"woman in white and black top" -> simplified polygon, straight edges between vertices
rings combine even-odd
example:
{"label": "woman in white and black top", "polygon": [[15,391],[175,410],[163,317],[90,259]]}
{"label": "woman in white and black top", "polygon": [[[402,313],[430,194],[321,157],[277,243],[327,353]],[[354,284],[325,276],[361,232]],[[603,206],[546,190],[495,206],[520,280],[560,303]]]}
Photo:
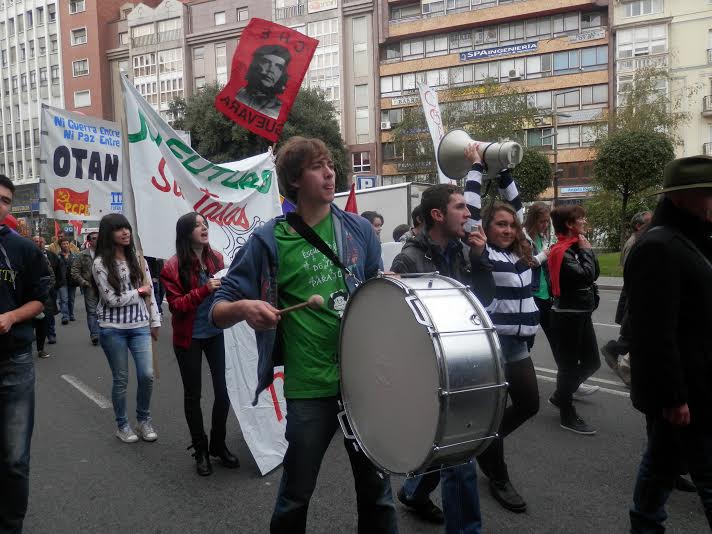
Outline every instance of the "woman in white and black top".
{"label": "woman in white and black top", "polygon": [[524,512],[527,504],[511,484],[504,456],[503,439],[537,413],[539,408],[538,386],[533,363],[529,355],[528,344],[536,334],[539,323],[539,312],[532,295],[532,266],[536,265],[522,229],[523,208],[516,186],[509,170],[505,169],[498,173],[497,179],[500,195],[507,203],[497,201],[485,211],[484,220],[481,220],[481,192],[483,167],[474,157],[478,144],[474,143],[465,150],[465,155],[474,164],[466,179],[465,196],[471,215],[471,224],[482,225],[487,237],[487,245],[479,261],[473,263],[473,269],[490,270],[494,279],[495,295],[477,295],[485,306],[496,328],[501,345],[506,378],[509,384],[508,394],[512,402],[505,410],[498,436],[478,458],[478,462],[484,474],[489,478],[491,492],[501,505],[513,512]]}
{"label": "woman in white and black top", "polygon": [[[100,343],[107,357],[113,376],[112,401],[118,429],[115,435],[124,443],[138,442],[139,436],[146,441],[155,441],[158,437],[152,426],[150,415],[150,404],[153,381],[151,338],[157,339],[160,322],[159,312],[151,293],[150,274],[145,260],[141,266],[135,248],[130,224],[124,216],[119,214],[108,214],[101,219],[92,273],[99,292],[97,310]],[[127,416],[126,399],[128,380],[128,351],[133,355],[138,382],[136,415],[137,421],[136,434],[130,425]]]}

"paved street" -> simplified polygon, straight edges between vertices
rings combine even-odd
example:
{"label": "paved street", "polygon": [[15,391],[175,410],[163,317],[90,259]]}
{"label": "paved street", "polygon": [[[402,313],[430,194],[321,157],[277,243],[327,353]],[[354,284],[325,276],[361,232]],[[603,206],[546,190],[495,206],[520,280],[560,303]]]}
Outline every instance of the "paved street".
{"label": "paved street", "polygon": [[[110,398],[111,375],[102,349],[90,345],[81,296],[77,299],[77,322],[57,327],[59,343],[48,346],[52,358],[37,361],[37,406],[33,444],[30,507],[25,525],[27,533],[243,533],[266,533],[281,473],[280,469],[262,478],[244,443],[234,415],[229,416],[228,445],[240,458],[243,466],[234,472],[215,464],[213,476],[200,479],[194,469],[182,404],[182,387],[172,349],[168,313],[159,343],[161,377],[154,385],[152,413],[159,440],[155,443],[121,444],[115,437],[112,407],[102,408],[67,381],[67,376],[74,377],[106,398]],[[579,413],[599,430],[595,437],[579,436],[559,429],[558,412],[545,402],[552,392],[555,366],[545,337],[540,332],[533,355],[540,379],[541,413],[508,438],[505,445],[512,481],[529,504],[529,513],[516,515],[502,509],[490,496],[486,484],[479,480],[485,532],[550,533],[626,533],[627,515],[635,473],[644,441],[643,417],[631,407],[625,388],[605,363],[592,382],[605,389],[579,404]],[[355,496],[348,462],[341,440],[337,434],[324,462],[308,518],[310,533],[347,533],[356,531]],[[702,533],[708,530],[697,495],[674,492],[668,505],[670,533]],[[612,325],[618,292],[602,291],[601,306],[594,316],[599,345],[618,333]],[[434,533],[442,530],[420,522],[397,504],[401,533]],[[207,423],[212,400],[206,364],[204,368],[204,411]],[[130,380],[129,415],[133,421],[135,377]],[[400,480],[393,480],[394,490],[400,486]]]}

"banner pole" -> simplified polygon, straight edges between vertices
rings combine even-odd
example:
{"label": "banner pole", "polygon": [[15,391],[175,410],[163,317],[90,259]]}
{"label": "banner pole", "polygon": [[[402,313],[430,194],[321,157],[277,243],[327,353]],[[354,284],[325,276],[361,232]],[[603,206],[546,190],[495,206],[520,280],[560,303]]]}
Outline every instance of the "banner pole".
{"label": "banner pole", "polygon": [[[130,159],[128,136],[128,127],[124,83],[129,83],[122,72],[122,92],[120,120],[122,136],[122,197],[123,213],[133,228],[133,235],[142,275],[142,284],[151,286],[151,294],[143,298],[149,314],[149,327],[155,316],[150,300],[155,297],[151,278],[146,275],[145,271],[148,267],[144,257],[140,237],[138,233],[138,227],[134,193],[131,180]],[[156,341],[151,338],[151,343],[153,374],[155,379],[160,378]]]}

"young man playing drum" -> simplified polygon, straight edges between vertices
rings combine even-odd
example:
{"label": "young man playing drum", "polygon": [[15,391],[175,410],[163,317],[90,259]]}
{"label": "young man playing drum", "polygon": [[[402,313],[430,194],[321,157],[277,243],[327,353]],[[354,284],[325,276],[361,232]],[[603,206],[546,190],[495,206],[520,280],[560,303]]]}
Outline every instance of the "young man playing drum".
{"label": "young man playing drum", "polygon": [[[338,425],[339,370],[337,359],[340,320],[345,301],[358,283],[376,275],[381,267],[380,243],[367,220],[334,207],[335,177],[330,153],[321,140],[293,137],[286,142],[277,155],[277,171],[282,191],[297,204],[296,218],[277,217],[256,230],[236,256],[217,293],[210,315],[215,325],[223,329],[244,320],[256,331],[259,358],[257,395],[272,383],[274,365],[285,364],[284,390],[287,403],[286,437],[288,446],[283,463],[283,474],[270,527],[272,533],[302,533],[306,531],[307,513],[322,459]],[[353,442],[344,440],[354,474],[358,505],[358,533],[397,533],[396,517],[389,477],[381,477],[371,462],[353,446]],[[279,310],[308,300],[313,294],[320,295],[325,305],[316,310],[306,307],[281,316]]]}
{"label": "young man playing drum", "polygon": [[[494,293],[494,284],[490,275],[473,277],[470,261],[478,261],[485,247],[486,237],[479,227],[469,234],[467,238],[470,249],[468,256],[464,254],[460,239],[465,237],[464,225],[468,220],[470,213],[461,189],[453,185],[441,184],[429,188],[422,194],[421,207],[426,229],[405,244],[402,252],[394,259],[391,269],[397,273],[424,273],[437,271],[462,283],[488,293]],[[446,534],[455,533],[475,534],[480,532],[481,520],[475,463],[464,465],[407,479],[398,494],[399,500],[418,514],[421,518],[437,523],[443,522],[443,514],[428,496],[442,479],[442,498]]]}

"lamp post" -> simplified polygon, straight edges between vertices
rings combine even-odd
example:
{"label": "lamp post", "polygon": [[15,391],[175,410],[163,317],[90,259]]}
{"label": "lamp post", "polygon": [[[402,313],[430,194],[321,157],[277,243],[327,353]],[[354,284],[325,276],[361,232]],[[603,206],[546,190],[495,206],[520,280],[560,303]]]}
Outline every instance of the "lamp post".
{"label": "lamp post", "polygon": [[557,98],[558,96],[576,92],[578,92],[579,88],[554,92],[552,96],[553,97],[552,118],[552,134],[547,136],[542,136],[542,139],[550,137],[552,138],[552,147],[554,158],[553,186],[554,192],[554,198],[553,202],[555,207],[558,201],[558,176],[559,172],[558,165],[558,117],[570,117],[571,115],[564,113],[558,113]]}

